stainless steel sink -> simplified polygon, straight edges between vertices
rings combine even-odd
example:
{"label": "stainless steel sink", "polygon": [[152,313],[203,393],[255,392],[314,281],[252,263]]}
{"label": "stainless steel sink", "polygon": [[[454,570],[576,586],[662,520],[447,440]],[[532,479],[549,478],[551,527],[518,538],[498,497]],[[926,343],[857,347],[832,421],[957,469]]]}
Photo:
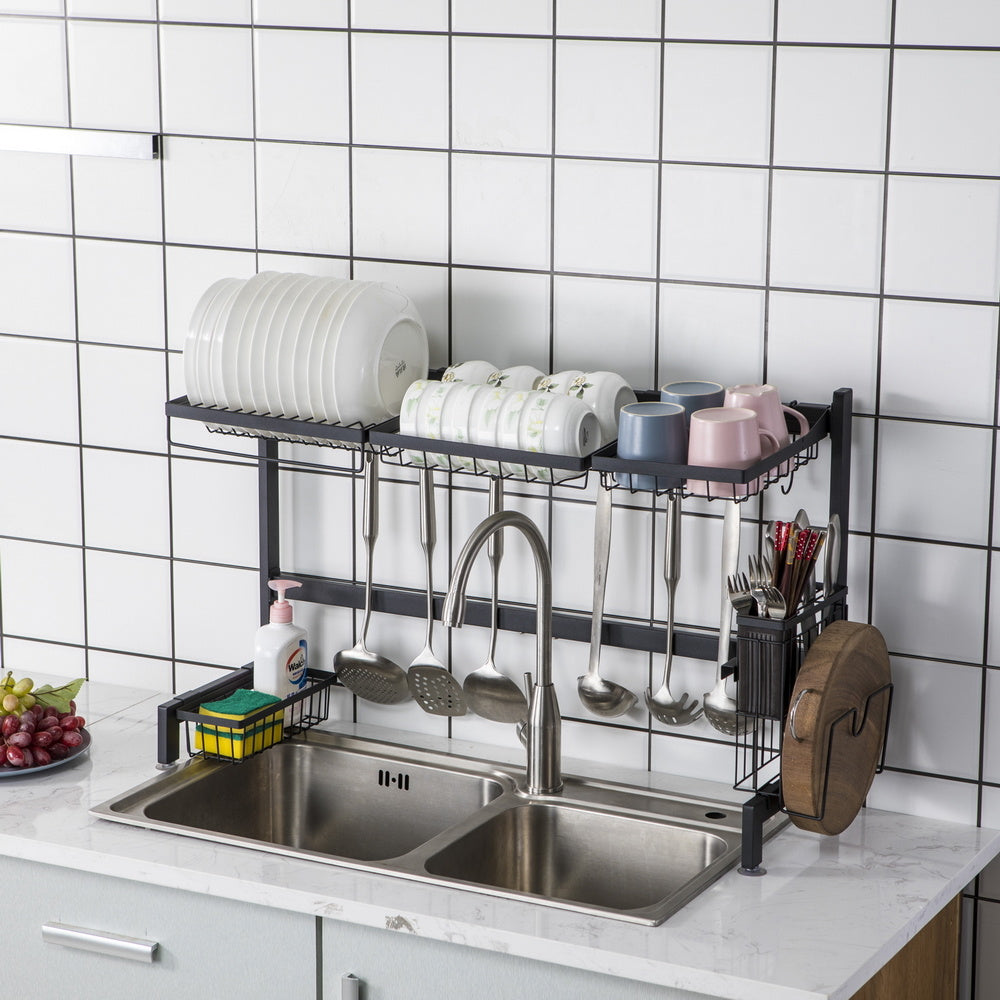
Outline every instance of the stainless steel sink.
{"label": "stainless steel sink", "polygon": [[[568,776],[561,796],[527,796],[523,769],[315,731],[235,765],[195,759],[91,810],[104,819],[333,864],[652,925],[663,921],[737,863],[740,852],[740,809],[730,804]],[[767,837],[786,820],[779,815],[764,826]]]}
{"label": "stainless steel sink", "polygon": [[663,821],[650,821],[548,802],[536,802],[504,809],[430,857],[425,866],[429,874],[512,892],[621,911],[637,911],[650,908],[691,886],[734,846],[724,836]]}
{"label": "stainless steel sink", "polygon": [[484,768],[470,771],[444,766],[429,766],[396,756],[337,745],[320,735],[310,737],[308,742],[286,741],[238,764],[197,759],[95,809],[98,815],[151,828],[167,829],[220,842],[242,843],[282,853],[361,861],[382,861],[403,856],[475,812],[513,785],[512,779]]}

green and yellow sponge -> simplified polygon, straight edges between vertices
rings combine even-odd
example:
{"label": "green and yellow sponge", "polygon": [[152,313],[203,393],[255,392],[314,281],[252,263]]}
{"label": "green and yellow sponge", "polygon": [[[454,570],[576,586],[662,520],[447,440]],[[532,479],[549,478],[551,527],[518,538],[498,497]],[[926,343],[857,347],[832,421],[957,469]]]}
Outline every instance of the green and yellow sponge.
{"label": "green and yellow sponge", "polygon": [[283,739],[283,710],[269,715],[247,727],[238,724],[244,719],[281,700],[275,696],[248,689],[240,689],[224,699],[202,704],[199,708],[200,714],[222,717],[233,720],[236,724],[233,728],[205,723],[197,723],[195,735],[195,747],[206,754],[232,760],[238,760],[258,752]]}

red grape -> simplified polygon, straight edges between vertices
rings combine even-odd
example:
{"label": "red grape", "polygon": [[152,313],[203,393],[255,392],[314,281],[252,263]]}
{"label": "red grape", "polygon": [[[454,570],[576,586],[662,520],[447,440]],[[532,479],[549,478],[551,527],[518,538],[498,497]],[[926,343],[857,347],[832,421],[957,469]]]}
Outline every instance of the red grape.
{"label": "red grape", "polygon": [[18,748],[24,748],[30,746],[33,738],[32,734],[24,731],[18,731],[7,737],[7,745]]}
{"label": "red grape", "polygon": [[25,766],[25,751],[15,746],[8,746],[6,750],[6,757],[8,762],[15,767],[21,767]]}
{"label": "red grape", "polygon": [[39,767],[52,763],[52,758],[48,750],[41,747],[33,747],[32,750],[34,757],[34,766]]}
{"label": "red grape", "polygon": [[71,748],[75,748],[81,745],[83,741],[82,735],[77,731],[70,731],[63,734],[61,741],[62,744]]}
{"label": "red grape", "polygon": [[61,719],[60,724],[64,731],[70,731],[78,729],[80,727],[82,720],[75,716],[71,715],[67,715]]}
{"label": "red grape", "polygon": [[34,733],[31,743],[32,747],[38,747],[45,748],[55,741],[50,731],[41,730]]}
{"label": "red grape", "polygon": [[18,731],[20,724],[20,720],[18,716],[14,715],[9,715],[4,717],[0,726],[0,736],[5,738]]}
{"label": "red grape", "polygon": [[53,759],[63,759],[69,756],[72,752],[70,747],[60,742],[55,742],[46,748],[48,752]]}

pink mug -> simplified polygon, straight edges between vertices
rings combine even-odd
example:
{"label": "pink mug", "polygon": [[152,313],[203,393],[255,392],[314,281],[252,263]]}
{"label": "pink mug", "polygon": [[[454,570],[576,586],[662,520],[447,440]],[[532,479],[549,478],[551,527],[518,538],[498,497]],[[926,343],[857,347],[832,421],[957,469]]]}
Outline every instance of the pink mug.
{"label": "pink mug", "polygon": [[[725,406],[697,410],[691,416],[688,450],[688,464],[694,466],[740,469],[747,468],[778,449],[779,443],[775,435],[759,426],[756,412],[748,408]],[[687,488],[693,495],[728,498],[745,496],[760,489],[760,479],[748,484],[730,483],[688,479]]]}
{"label": "pink mug", "polygon": [[[772,434],[779,443],[779,447],[784,447],[792,441],[788,430],[785,415],[791,416],[799,423],[799,435],[807,433],[810,428],[808,419],[800,412],[782,403],[777,389],[768,383],[758,385],[739,385],[726,388],[724,406],[750,409],[756,412],[760,428]],[[790,463],[786,462],[780,468],[780,475],[788,475]]]}

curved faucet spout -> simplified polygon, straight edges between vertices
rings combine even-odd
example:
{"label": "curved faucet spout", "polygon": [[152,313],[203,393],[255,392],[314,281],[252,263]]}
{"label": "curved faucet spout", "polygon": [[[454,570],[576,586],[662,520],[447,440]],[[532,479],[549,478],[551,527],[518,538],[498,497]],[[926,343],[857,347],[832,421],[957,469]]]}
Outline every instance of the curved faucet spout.
{"label": "curved faucet spout", "polygon": [[538,528],[529,518],[517,511],[500,511],[486,518],[473,530],[457,559],[450,587],[445,599],[442,615],[444,626],[452,628],[462,627],[465,615],[466,590],[472,566],[479,551],[494,533],[508,527],[517,528],[525,537],[531,549],[536,567],[536,664],[535,681],[532,687],[526,731],[526,742],[528,755],[527,786],[530,794],[556,794],[562,789],[560,757],[560,717],[551,675],[552,625],[552,590],[551,563],[546,544]]}

